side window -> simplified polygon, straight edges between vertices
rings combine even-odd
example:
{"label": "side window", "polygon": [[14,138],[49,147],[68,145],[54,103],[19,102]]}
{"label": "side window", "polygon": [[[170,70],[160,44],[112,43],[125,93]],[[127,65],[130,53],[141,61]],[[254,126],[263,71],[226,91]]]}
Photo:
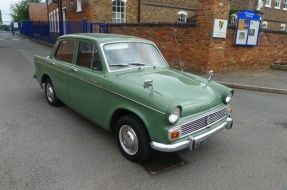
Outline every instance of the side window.
{"label": "side window", "polygon": [[75,44],[75,41],[71,40],[64,40],[66,41],[61,41],[58,47],[57,51],[55,55],[55,59],[63,61],[70,63],[72,63]]}
{"label": "side window", "polygon": [[94,44],[93,43],[81,42],[80,42],[79,46],[77,62],[77,65],[88,68],[90,68],[94,70],[102,70],[101,63],[99,57],[98,52]]}

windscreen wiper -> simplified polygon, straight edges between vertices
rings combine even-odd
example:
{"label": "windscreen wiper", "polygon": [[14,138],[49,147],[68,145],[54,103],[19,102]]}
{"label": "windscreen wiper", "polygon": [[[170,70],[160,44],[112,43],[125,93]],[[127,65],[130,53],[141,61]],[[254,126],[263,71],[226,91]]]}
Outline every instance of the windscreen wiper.
{"label": "windscreen wiper", "polygon": [[109,66],[113,66],[122,67],[128,67],[130,65],[128,64],[109,64]]}

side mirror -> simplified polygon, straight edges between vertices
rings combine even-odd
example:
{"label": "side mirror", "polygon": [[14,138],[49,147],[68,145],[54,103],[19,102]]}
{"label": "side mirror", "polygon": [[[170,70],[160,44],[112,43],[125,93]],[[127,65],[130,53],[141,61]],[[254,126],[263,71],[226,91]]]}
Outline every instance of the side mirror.
{"label": "side mirror", "polygon": [[153,80],[145,80],[144,83],[144,88],[148,88],[153,86]]}

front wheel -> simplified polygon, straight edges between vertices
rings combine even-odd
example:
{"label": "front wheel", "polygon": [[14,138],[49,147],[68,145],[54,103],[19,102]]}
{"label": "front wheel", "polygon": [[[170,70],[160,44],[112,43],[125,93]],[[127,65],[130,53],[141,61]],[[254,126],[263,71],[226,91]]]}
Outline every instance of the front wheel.
{"label": "front wheel", "polygon": [[116,128],[117,142],[119,148],[122,154],[128,159],[134,162],[140,162],[146,160],[149,156],[151,151],[150,144],[150,139],[147,131],[145,127],[140,120],[136,117],[132,115],[128,115],[121,117],[117,124]]}
{"label": "front wheel", "polygon": [[54,90],[54,88],[50,78],[49,78],[45,80],[45,95],[47,100],[50,105],[55,106],[59,106],[61,103],[59,99],[58,99]]}

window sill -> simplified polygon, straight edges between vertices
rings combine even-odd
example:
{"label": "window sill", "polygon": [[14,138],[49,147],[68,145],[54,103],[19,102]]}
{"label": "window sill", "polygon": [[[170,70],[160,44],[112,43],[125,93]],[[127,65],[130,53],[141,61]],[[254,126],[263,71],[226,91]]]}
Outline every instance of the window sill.
{"label": "window sill", "polygon": [[280,9],[280,7],[273,7],[276,9]]}
{"label": "window sill", "polygon": [[265,5],[266,8],[271,8],[271,5]]}

